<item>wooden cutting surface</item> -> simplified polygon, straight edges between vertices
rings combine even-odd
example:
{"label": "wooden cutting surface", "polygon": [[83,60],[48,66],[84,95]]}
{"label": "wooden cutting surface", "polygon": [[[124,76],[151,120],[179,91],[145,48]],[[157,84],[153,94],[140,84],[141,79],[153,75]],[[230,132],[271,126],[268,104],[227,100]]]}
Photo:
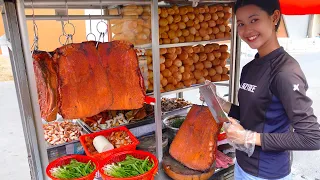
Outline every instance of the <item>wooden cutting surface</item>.
{"label": "wooden cutting surface", "polygon": [[168,176],[175,180],[206,180],[210,178],[214,173],[215,171],[215,167],[211,168],[210,170],[205,172],[197,171],[190,169],[186,167],[177,161],[172,158],[169,154],[170,153],[165,153],[163,159],[162,165],[165,172]]}

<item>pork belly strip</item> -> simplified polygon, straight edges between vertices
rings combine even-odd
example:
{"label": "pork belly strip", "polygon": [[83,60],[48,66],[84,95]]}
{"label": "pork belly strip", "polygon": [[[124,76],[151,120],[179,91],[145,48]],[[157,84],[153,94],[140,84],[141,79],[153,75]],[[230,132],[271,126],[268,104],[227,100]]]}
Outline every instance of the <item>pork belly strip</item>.
{"label": "pork belly strip", "polygon": [[217,147],[217,137],[220,130],[221,126],[216,123],[208,107],[196,105],[193,105],[188,114],[184,122],[180,128],[171,145],[169,152],[172,157],[187,167],[194,170],[203,171],[203,172],[209,170],[212,166],[216,159],[215,154]]}
{"label": "pork belly strip", "polygon": [[123,41],[112,41],[114,42],[100,43],[97,49],[94,42],[87,42],[76,44],[68,45],[57,49],[54,56],[54,60],[58,66],[57,70],[59,86],[58,85],[59,99],[58,103],[59,107],[59,112],[64,118],[69,119],[89,117],[93,116],[105,110],[115,110],[138,109],[143,106],[145,98],[145,90],[141,73],[139,67],[137,57],[132,45]]}
{"label": "pork belly strip", "polygon": [[53,63],[52,57],[48,52],[40,51],[34,51],[33,55],[32,55],[34,60],[33,63],[36,80],[36,84],[38,93],[38,102],[40,107],[41,113],[41,117],[47,121],[51,121],[55,120],[57,115],[58,109],[58,91],[57,89],[58,85],[58,81],[54,61]]}

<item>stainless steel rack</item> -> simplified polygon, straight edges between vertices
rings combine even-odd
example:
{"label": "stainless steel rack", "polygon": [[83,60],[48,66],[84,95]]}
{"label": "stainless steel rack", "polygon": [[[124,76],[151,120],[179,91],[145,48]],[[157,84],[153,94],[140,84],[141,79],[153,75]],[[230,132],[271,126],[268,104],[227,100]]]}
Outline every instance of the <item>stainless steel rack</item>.
{"label": "stainless steel rack", "polygon": [[[45,171],[48,161],[47,148],[44,139],[36,86],[29,41],[27,22],[31,16],[26,16],[25,9],[35,8],[54,9],[65,9],[66,3],[70,9],[96,9],[105,8],[109,6],[130,4],[151,5],[151,19],[152,25],[151,30],[153,43],[139,47],[152,49],[153,57],[153,62],[159,62],[159,48],[177,47],[225,41],[229,41],[231,45],[230,74],[230,81],[221,83],[229,86],[229,98],[232,102],[236,102],[236,90],[238,85],[239,75],[239,51],[240,41],[236,34],[235,16],[232,17],[232,35],[231,39],[221,39],[209,41],[186,43],[159,45],[159,33],[158,10],[159,2],[155,0],[66,0],[18,0],[14,1],[10,0],[1,0],[3,21],[9,45],[9,50],[20,111],[29,160],[32,179],[42,180],[47,179]],[[154,77],[154,90],[153,95],[156,99],[155,108],[155,127],[157,151],[157,157],[161,163],[163,155],[162,148],[162,127],[161,96],[167,93],[160,93],[160,63],[153,63]],[[234,3],[236,0],[200,0],[200,4],[207,3],[213,4],[216,3]],[[179,5],[184,4],[191,4],[186,0],[171,0],[161,4],[167,4],[174,3]],[[57,15],[56,17],[36,16],[40,19],[54,20],[55,19],[65,19],[66,17]],[[169,92],[170,93],[179,93],[200,87],[202,85],[197,85],[190,88]],[[69,18],[83,20],[89,18],[85,16],[69,16]],[[121,18],[106,15],[102,18]],[[94,17],[98,19],[102,16]]]}

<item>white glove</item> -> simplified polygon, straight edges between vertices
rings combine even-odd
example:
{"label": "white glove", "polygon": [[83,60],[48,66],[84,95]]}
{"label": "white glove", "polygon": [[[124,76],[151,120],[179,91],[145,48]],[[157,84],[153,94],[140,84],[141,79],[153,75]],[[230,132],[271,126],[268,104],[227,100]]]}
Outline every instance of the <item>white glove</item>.
{"label": "white glove", "polygon": [[225,132],[226,132],[229,143],[231,145],[235,148],[240,151],[246,152],[248,155],[249,158],[253,153],[255,149],[256,136],[256,132],[250,131],[251,130],[246,130],[235,120],[231,118],[229,118],[230,123],[224,123],[223,127],[224,127]]}
{"label": "white glove", "polygon": [[[221,97],[219,95],[216,90],[216,85],[210,81],[208,80],[206,80],[205,82],[205,86],[206,85],[210,86],[213,90],[214,94],[215,92],[215,96],[216,96],[219,103],[221,107],[225,107],[223,106],[229,101],[227,101]],[[200,92],[200,99],[201,101],[205,101],[202,95],[201,94]]]}

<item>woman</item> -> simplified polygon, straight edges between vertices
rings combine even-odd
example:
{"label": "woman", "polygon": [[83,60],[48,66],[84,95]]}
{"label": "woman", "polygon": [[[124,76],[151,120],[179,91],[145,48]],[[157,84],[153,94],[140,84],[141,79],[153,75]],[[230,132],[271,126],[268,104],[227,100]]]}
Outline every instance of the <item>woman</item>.
{"label": "woman", "polygon": [[[235,180],[260,179],[291,179],[291,175],[290,150],[316,150],[320,149],[320,134],[319,125],[311,107],[312,102],[306,95],[306,91],[308,87],[305,77],[297,61],[288,54],[279,44],[276,34],[280,23],[281,16],[279,0],[237,0],[234,10],[237,19],[238,33],[242,40],[246,42],[252,49],[257,49],[258,52],[254,60],[245,65],[242,71],[240,81],[241,85],[238,94],[239,106],[226,102],[222,98],[218,98],[225,112],[234,119],[230,119],[230,123],[224,127],[228,138],[232,145],[237,149],[236,153],[235,176]],[[240,125],[235,119],[239,120]]]}

